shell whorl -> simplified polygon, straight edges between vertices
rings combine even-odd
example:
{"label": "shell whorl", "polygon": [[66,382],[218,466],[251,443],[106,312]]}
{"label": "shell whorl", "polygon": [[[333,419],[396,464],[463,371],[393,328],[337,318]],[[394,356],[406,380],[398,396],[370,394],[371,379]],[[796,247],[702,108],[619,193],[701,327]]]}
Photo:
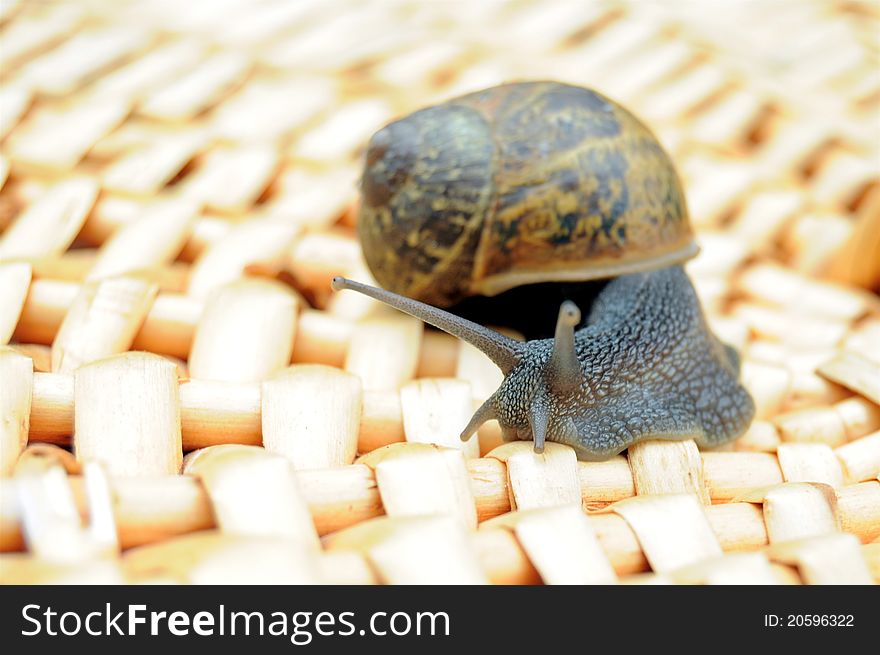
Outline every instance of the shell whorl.
{"label": "shell whorl", "polygon": [[673,164],[653,134],[627,110],[592,90],[553,82],[528,82],[503,85],[457,98],[398,120],[376,134],[368,147],[359,228],[367,262],[377,280],[386,288],[445,307],[469,295],[493,295],[522,284],[604,278],[673,265],[696,254],[683,191]]}

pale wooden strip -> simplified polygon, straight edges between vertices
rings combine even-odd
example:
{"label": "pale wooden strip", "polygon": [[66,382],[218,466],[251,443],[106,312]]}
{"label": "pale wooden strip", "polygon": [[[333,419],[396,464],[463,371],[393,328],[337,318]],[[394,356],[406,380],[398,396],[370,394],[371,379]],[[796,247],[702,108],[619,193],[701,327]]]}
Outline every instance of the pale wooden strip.
{"label": "pale wooden strip", "polygon": [[194,69],[158,89],[146,97],[140,105],[139,112],[147,117],[170,121],[186,121],[213,105],[246,75],[250,66],[248,59],[245,55],[233,52],[223,52],[214,55]]}
{"label": "pale wooden strip", "polygon": [[[762,112],[766,108],[764,99],[755,91],[751,89],[741,89],[732,92],[709,108],[702,112],[695,121],[691,130],[691,135],[697,142],[706,143],[729,144],[739,142],[748,136],[749,130],[755,126]],[[652,56],[651,52],[648,57]]]}
{"label": "pale wooden strip", "polygon": [[[382,27],[388,25],[393,16],[384,8],[391,6],[382,4],[370,7],[349,5],[345,11],[326,15],[310,24],[309,29],[294,34],[269,47],[261,57],[274,68],[288,70],[318,69],[324,71],[338,71],[345,67],[343,62],[351,62],[354,57],[365,49],[383,57],[388,55],[380,45],[399,42],[399,36],[390,39],[382,33]],[[360,38],[367,33],[375,34],[376,38],[364,39]],[[343,42],[351,45],[341,49],[336,45]],[[379,40],[380,46],[377,51],[373,45],[374,40]],[[350,48],[355,54],[349,53]],[[359,43],[366,42],[366,46]]]}
{"label": "pale wooden strip", "polygon": [[71,94],[97,73],[147,45],[151,39],[151,35],[141,29],[128,27],[113,26],[106,28],[83,31],[53,50],[28,64],[19,74],[21,80],[42,93],[59,96]]}
{"label": "pale wooden strip", "polygon": [[[615,66],[615,73],[603,75],[601,79],[601,87],[604,94],[617,100],[626,103],[655,88],[665,79],[694,60],[694,51],[692,45],[679,41],[669,41],[641,51],[637,51]],[[577,58],[572,65],[577,68]]]}
{"label": "pale wooden strip", "polygon": [[345,360],[345,369],[361,378],[365,390],[394,390],[413,378],[418,360],[423,324],[417,319],[397,313],[389,313],[362,321],[354,326]]}
{"label": "pale wooden strip", "polygon": [[[203,311],[203,301],[189,295],[167,292],[158,296],[133,344],[134,349],[148,350],[182,358],[186,358],[190,350],[194,329]],[[79,291],[80,285],[69,282],[36,279],[32,283],[14,336],[21,342],[51,344],[57,330]]]}
{"label": "pale wooden strip", "polygon": [[871,360],[854,352],[841,352],[833,359],[819,367],[818,372],[825,377],[832,381],[842,385],[867,398],[876,404],[880,405],[880,363]]}
{"label": "pale wooden strip", "polygon": [[138,218],[146,210],[150,203],[143,200],[111,194],[106,194],[99,198],[83,228],[82,235],[89,243],[100,244],[108,239],[122,226]]}
{"label": "pale wooden strip", "polygon": [[189,293],[197,298],[204,298],[213,290],[241,277],[247,265],[260,261],[274,260],[285,255],[299,230],[297,226],[279,221],[262,220],[246,221],[231,230],[205,250],[193,265],[190,278]]}
{"label": "pale wooden strip", "polygon": [[778,431],[774,424],[768,421],[762,420],[756,420],[750,425],[745,434],[734,443],[734,449],[738,451],[763,452],[771,453],[775,452],[780,443],[780,436]]}
{"label": "pale wooden strip", "polygon": [[625,457],[621,456],[616,456],[602,462],[578,462],[578,474],[582,498],[585,506],[603,505],[636,495],[632,471]]}
{"label": "pale wooden strip", "polygon": [[180,384],[181,416],[182,433],[185,437],[184,445],[187,450],[222,443],[234,443],[258,446],[261,442],[261,397],[260,386],[256,384],[238,384],[188,379],[182,379]]}
{"label": "pale wooden strip", "polygon": [[877,181],[877,163],[873,153],[868,156],[859,155],[840,149],[833,154],[825,158],[825,162],[812,181],[810,187],[812,195],[819,203],[828,204],[836,203],[845,206],[851,203],[856,195],[868,185]]}
{"label": "pale wooden strip", "polygon": [[307,122],[331,103],[335,95],[334,85],[331,79],[314,77],[299,77],[285,80],[252,80],[237,93],[218,107],[211,123],[211,130],[220,138],[247,143],[252,143],[278,139]]}
{"label": "pale wooden strip", "polygon": [[143,279],[119,277],[84,284],[65,317],[52,344],[52,371],[72,372],[80,366],[108,356],[128,350],[158,292],[158,285]]}
{"label": "pale wooden strip", "polygon": [[436,40],[432,39],[407,50],[407,56],[403,57],[399,56],[388,58],[378,66],[374,72],[377,78],[395,88],[412,88],[423,83],[436,75],[442,75],[443,70],[451,72],[454,65],[454,61],[461,56],[463,49],[462,44],[444,40]]}
{"label": "pale wooden strip", "polygon": [[189,360],[191,376],[199,379],[235,382],[252,382],[264,380],[289,364],[295,332],[298,300],[289,287],[270,280],[244,279],[219,288],[208,300],[204,312],[196,328]]}
{"label": "pale wooden strip", "polygon": [[321,553],[318,565],[320,570],[319,574],[324,580],[326,584],[343,584],[372,585],[379,584],[376,574],[367,561],[360,553],[348,551],[338,551],[331,553]]}
{"label": "pale wooden strip", "polygon": [[14,132],[7,141],[8,155],[16,162],[56,170],[68,170],[74,167],[99,139],[123,121],[129,112],[130,106],[121,99],[87,97],[74,104],[55,108],[46,107],[38,111]]}
{"label": "pale wooden strip", "polygon": [[[0,89],[0,139],[3,139],[15,127],[30,105],[32,98],[31,92],[27,88],[12,86],[5,86]],[[7,42],[4,39],[4,51]]]}
{"label": "pale wooden strip", "polygon": [[95,85],[95,93],[118,98],[126,98],[135,102],[162,84],[195,66],[204,56],[206,48],[204,43],[194,40],[175,40],[155,48],[97,81]]}
{"label": "pale wooden strip", "polygon": [[[149,478],[116,478],[114,484],[121,541],[126,548],[174,535],[213,527],[214,521],[209,500],[200,483],[189,476],[161,476]],[[363,464],[343,468],[312,471],[299,471],[297,475],[320,534],[325,535],[382,514],[383,508],[373,472]],[[762,503],[766,488],[746,502],[724,503],[705,508],[711,524],[724,550],[748,550],[760,548],[768,543],[767,531],[760,507],[753,503]],[[838,494],[841,524],[845,530],[856,535],[866,544],[880,537],[880,483],[872,481],[842,488]],[[621,518],[612,514],[592,514],[590,518],[618,573],[644,570],[648,565],[636,537]],[[470,460],[468,465],[480,520],[485,520],[509,511],[504,465],[496,459]],[[8,499],[16,487],[16,480],[4,481],[4,493],[0,495],[0,550],[21,549],[20,508]],[[81,488],[82,480],[75,476],[72,481],[76,489]],[[80,512],[88,511],[82,498],[78,497]]]}
{"label": "pale wooden strip", "polygon": [[678,441],[668,441],[650,440],[631,445],[627,452],[627,459],[632,472],[635,490],[638,495],[685,494],[694,494],[705,504],[712,504],[705,484],[703,474],[703,462],[694,440]]}
{"label": "pale wooden strip", "polygon": [[546,443],[543,454],[535,453],[532,442],[511,442],[498,447],[489,453],[488,457],[507,463],[508,490],[511,508],[520,510],[581,503],[581,494],[578,473],[578,463],[575,453],[569,446],[553,443]]}
{"label": "pale wooden strip", "polygon": [[880,275],[880,220],[880,192],[875,188],[860,206],[859,210],[848,239],[837,252],[833,254],[827,264],[825,273],[829,278],[841,283],[858,285],[865,288],[876,288]]}
{"label": "pale wooden strip", "polygon": [[789,392],[792,381],[792,375],[786,368],[754,361],[745,360],[742,364],[741,373],[742,383],[750,393],[755,402],[757,420],[771,417],[778,413]]}
{"label": "pale wooden strip", "polygon": [[141,196],[148,198],[152,197],[174,177],[193,157],[206,141],[202,132],[186,131],[158,139],[141,148],[135,150],[112,164],[103,174],[103,187],[110,191]]}
{"label": "pale wooden strip", "polygon": [[10,164],[8,159],[0,153],[0,189],[2,189],[7,181],[10,168]]}
{"label": "pale wooden strip", "polygon": [[[120,585],[128,582],[118,562],[110,559],[98,559],[68,563],[50,561],[31,554],[18,553],[0,556],[0,568],[4,573],[3,583],[16,584],[26,585],[43,584],[80,586],[87,585]],[[0,3],[0,11],[4,10],[11,2]]]}
{"label": "pale wooden strip", "polygon": [[437,330],[425,329],[423,335],[421,352],[416,374],[417,377],[463,377],[456,375],[456,369],[458,365],[459,350],[460,344],[465,343],[452,336]]}
{"label": "pale wooden strip", "polygon": [[785,123],[780,125],[763,143],[756,155],[754,165],[770,176],[776,176],[780,170],[794,170],[824,145],[835,138],[833,126],[815,117],[804,118],[797,120],[788,117]]}
{"label": "pale wooden strip", "polygon": [[329,550],[354,550],[363,553],[377,570],[382,582],[389,584],[485,584],[487,580],[468,535],[458,520],[446,517],[382,517],[361,523],[325,538],[325,547]]}
{"label": "pale wooden strip", "polygon": [[352,333],[355,327],[350,321],[333,316],[326,312],[308,308],[304,308],[300,315],[293,348],[292,361],[298,363],[319,363],[339,367],[343,367]]}
{"label": "pale wooden strip", "polygon": [[[33,280],[37,281],[45,279],[79,282],[84,278],[94,262],[97,255],[96,249],[90,248],[73,248],[59,255],[51,255],[35,258],[28,258],[24,260],[31,264]],[[168,271],[168,280],[172,272]]]}
{"label": "pale wooden strip", "polygon": [[857,538],[853,535],[844,533],[820,536],[770,545],[769,554],[773,560],[798,567],[805,584],[829,584],[838,585],[873,584],[873,579]]}
{"label": "pale wooden strip", "polygon": [[713,500],[728,501],[755,487],[764,487],[783,483],[783,476],[777,459],[774,455],[766,453],[718,453],[704,452],[704,472],[710,494]]}
{"label": "pale wooden strip", "polygon": [[728,553],[721,558],[706,560],[678,569],[671,573],[672,579],[679,584],[742,585],[771,585],[781,583],[765,553]]}
{"label": "pale wooden strip", "polygon": [[796,370],[799,365],[797,355],[792,355],[787,363],[794,372],[789,396],[786,400],[783,409],[788,411],[804,408],[829,409],[833,412],[833,408],[821,407],[835,403],[850,396],[850,392],[845,388],[824,378],[812,371]]}
{"label": "pale wooden strip", "polygon": [[843,469],[847,483],[851,484],[871,479],[880,475],[880,430],[870,435],[862,437],[845,445],[839,447],[834,451]]}
{"label": "pale wooden strip", "polygon": [[830,263],[844,247],[855,230],[853,221],[850,216],[842,213],[822,211],[823,212],[812,212],[799,216],[788,228],[783,237],[781,247],[789,256],[787,263],[801,273],[812,275],[823,275]]}
{"label": "pale wooden strip", "polygon": [[[600,30],[591,38],[585,41],[584,45],[570,52],[582,69],[581,75],[587,76],[600,74],[615,62],[632,52],[654,47],[661,27],[657,22],[645,20],[634,20],[630,17],[623,17]],[[524,25],[522,29],[526,32],[528,28]],[[532,12],[537,12],[538,6]]]}
{"label": "pale wooden strip", "polygon": [[845,340],[843,346],[843,350],[857,353],[875,362],[880,363],[880,352],[876,352],[876,343],[880,343],[880,317],[873,317],[863,321],[851,331]]}
{"label": "pale wooden strip", "polygon": [[180,358],[186,358],[190,352],[195,327],[199,321],[204,309],[203,301],[188,294],[162,293],[156,299],[141,329],[136,336],[132,348],[158,352]]}
{"label": "pale wooden strip", "polygon": [[369,452],[392,443],[406,441],[404,430],[400,394],[392,391],[366,391],[363,395],[363,411],[360,422],[358,440],[358,452]]}
{"label": "pale wooden strip", "polygon": [[0,346],[9,342],[19,320],[31,282],[32,272],[31,265],[25,262],[0,264]]}
{"label": "pale wooden strip", "polygon": [[462,451],[467,458],[479,457],[479,441],[472,438],[465,442],[461,442],[460,435],[472,415],[473,407],[470,385],[463,380],[451,379],[433,379],[423,378],[404,385],[400,390],[400,399],[404,431],[408,442],[426,443],[444,446]]}
{"label": "pale wooden strip", "polygon": [[833,494],[829,488],[809,483],[788,483],[768,490],[765,495],[763,509],[769,539],[771,543],[787,541],[822,535],[837,531],[838,527],[833,505]]}
{"label": "pale wooden strip", "polygon": [[23,257],[36,257],[59,254],[68,248],[80,230],[97,197],[98,189],[96,184],[88,178],[80,177],[59,183],[51,187],[17,217],[13,223],[0,237],[0,258]]}
{"label": "pale wooden strip", "polygon": [[780,467],[786,482],[814,482],[826,484],[836,489],[844,485],[842,466],[835,457],[835,452],[826,444],[800,443],[779,444],[777,452]]}
{"label": "pale wooden strip", "polygon": [[394,444],[372,452],[357,461],[373,468],[385,512],[388,516],[397,517],[429,515],[443,515],[453,517],[469,530],[477,527],[477,514],[470,476],[461,451],[424,444]]}
{"label": "pale wooden strip", "polygon": [[104,469],[98,462],[86,462],[82,467],[82,472],[85,494],[88,506],[88,522],[87,529],[90,540],[97,545],[115,553],[119,550],[118,531],[115,518],[115,509],[114,498],[108,477]]}
{"label": "pale wooden strip", "polygon": [[141,584],[160,583],[231,585],[246,584],[275,585],[279,584],[304,585],[325,583],[325,579],[318,567],[319,562],[312,549],[306,549],[288,537],[233,534],[212,530],[205,530],[191,534],[170,538],[150,545],[128,550],[122,556],[121,563],[129,582]]}
{"label": "pale wooden strip", "polygon": [[331,281],[335,275],[348,275],[351,271],[359,272],[363,269],[360,243],[352,235],[333,232],[311,232],[296,241],[291,250],[288,264],[291,273],[302,286],[318,292],[320,301],[325,302],[331,292]]}
{"label": "pale wooden strip", "polygon": [[482,403],[499,388],[504,378],[499,368],[484,354],[473,346],[465,342],[460,342],[455,370],[455,377],[470,381],[474,399]]}
{"label": "pale wooden strip", "polygon": [[653,570],[659,573],[665,573],[706,559],[721,556],[722,550],[698,498],[693,495],[664,495],[660,496],[643,496],[621,501],[612,505],[611,510],[624,518],[635,533]]}
{"label": "pale wooden strip", "polygon": [[262,536],[282,536],[294,540],[298,546],[314,550],[319,547],[317,534],[294,472],[287,460],[256,446],[220,445],[193,452],[186,459],[184,473],[196,476],[201,480],[211,500],[218,527],[224,532],[239,535]]}
{"label": "pale wooden strip", "polygon": [[355,376],[333,367],[313,364],[301,364],[285,369],[262,384],[262,429],[263,443],[267,450],[285,456],[296,469],[332,468],[352,464],[357,451],[359,426],[362,409],[361,381]]}
{"label": "pale wooden strip", "polygon": [[43,472],[20,477],[17,488],[19,505],[22,509],[22,528],[28,549],[42,559],[53,562],[68,563],[84,562],[97,557],[113,556],[117,554],[119,547],[110,488],[105,474],[97,464],[91,464],[85,468],[83,481],[89,524],[83,527],[75,498],[65,471],[59,466],[54,466]]}
{"label": "pale wooden strip", "polygon": [[778,429],[782,440],[788,442],[805,442],[822,443],[835,447],[846,442],[846,429],[838,413],[829,407],[819,407],[797,410],[776,416],[772,421]]}
{"label": "pale wooden strip", "polygon": [[0,347],[0,414],[0,476],[11,475],[20,454],[27,444],[28,438],[33,386],[33,364],[31,359],[7,347]]}
{"label": "pale wooden strip", "polygon": [[354,166],[336,165],[329,171],[319,174],[300,167],[293,167],[281,172],[273,183],[271,200],[266,204],[265,212],[269,215],[281,217],[312,229],[319,229],[329,227],[338,220],[340,216],[351,216],[357,197],[357,181],[360,171]]}
{"label": "pale wooden strip", "polygon": [[[357,293],[334,293],[329,296],[324,309],[328,313],[356,323],[372,317],[387,314],[387,307],[381,303],[363,294]],[[347,272],[344,277],[373,286],[379,286],[365,265],[358,265]]]}
{"label": "pale wooden strip", "polygon": [[62,467],[68,475],[76,475],[81,474],[83,468],[72,453],[61,447],[53,444],[39,443],[33,443],[23,450],[15,466],[14,475],[28,475],[34,473],[41,473],[57,466]]}
{"label": "pale wooden strip", "polygon": [[858,318],[870,308],[871,299],[868,295],[853,289],[814,280],[776,264],[764,263],[751,266],[738,277],[737,285],[740,290],[756,299],[777,305],[798,313],[807,313],[850,321]]}
{"label": "pale wooden strip", "polygon": [[168,126],[131,117],[116,129],[100,138],[89,151],[89,155],[99,161],[108,164],[125,156],[135,150],[149,146],[153,141],[164,138],[177,131],[187,129],[174,126]]}
{"label": "pale wooden strip", "polygon": [[772,242],[801,209],[804,202],[804,193],[799,189],[783,189],[763,190],[749,195],[735,219],[731,231],[741,237],[753,248],[757,249]]}
{"label": "pale wooden strip", "polygon": [[111,476],[123,476],[173,474],[179,472],[182,456],[178,385],[175,364],[154,354],[130,352],[81,366],[74,374],[75,408],[74,448],[79,461],[99,461],[106,465]]}
{"label": "pale wooden strip", "polygon": [[195,205],[179,199],[174,199],[154,204],[145,210],[141,217],[123,226],[102,246],[94,263],[85,280],[93,280],[166,265],[174,261],[191,232],[198,210]]}
{"label": "pale wooden strip", "polygon": [[697,282],[704,277],[713,276],[726,278],[731,276],[742,264],[750,254],[748,243],[727,231],[707,229],[698,233],[697,240],[700,250],[697,257],[687,263],[687,270]]}
{"label": "pale wooden strip", "polygon": [[840,417],[845,427],[848,440],[852,441],[880,429],[880,406],[864,398],[857,396],[837,402],[833,407]]}
{"label": "pale wooden strip", "polygon": [[[69,3],[62,3],[34,15],[21,15],[3,29],[3,47],[0,51],[0,70],[9,70],[13,64],[57,43],[70,33],[84,18],[84,8]],[[14,7],[15,3],[4,3],[3,9]]]}
{"label": "pale wooden strip", "polygon": [[208,208],[219,212],[240,213],[247,211],[270,183],[279,162],[279,154],[275,146],[270,144],[256,144],[230,148],[220,148],[211,150],[204,158],[197,169],[188,175],[180,190],[182,197],[205,204]]}
{"label": "pale wooden strip", "polygon": [[764,338],[781,341],[795,347],[809,348],[837,347],[848,332],[848,322],[825,317],[795,315],[781,309],[750,302],[737,302],[732,315],[747,322],[754,334]]}
{"label": "pale wooden strip", "polygon": [[303,136],[293,149],[293,153],[297,158],[325,162],[331,162],[346,158],[357,147],[361,145],[380,127],[392,117],[391,109],[385,101],[375,98],[355,101],[336,110],[319,125]]}
{"label": "pale wooden strip", "polygon": [[34,375],[30,430],[30,434],[36,439],[54,441],[60,436],[66,438],[72,433],[74,422],[74,383],[72,375],[37,372]]}
{"label": "pale wooden strip", "polygon": [[579,505],[572,505],[511,512],[485,522],[480,526],[481,530],[504,527],[512,530],[545,584],[607,584],[616,582],[617,577],[597,538],[596,533],[589,520]]}
{"label": "pale wooden strip", "polygon": [[724,71],[718,66],[710,64],[703,64],[671,82],[662,85],[640,104],[642,111],[647,119],[658,122],[674,118],[694,108],[705,100],[721,91],[728,82],[728,78]]}
{"label": "pale wooden strip", "polygon": [[[623,57],[629,47],[643,45],[647,50],[656,44],[650,43],[649,35],[654,34],[653,30],[640,30],[641,22],[628,20],[622,17],[620,23],[608,20],[615,14],[613,6],[601,3],[581,5],[574,5],[564,2],[519,5],[514,12],[507,12],[505,5],[490,3],[476,3],[461,8],[463,21],[475,20],[474,28],[481,32],[479,25],[496,23],[499,27],[484,36],[495,47],[514,43],[531,53],[553,51],[556,56],[561,56],[555,51],[575,33],[588,28],[595,39],[601,39],[604,29],[595,29],[606,21],[611,22],[611,26],[604,28],[613,31],[625,44],[614,51]],[[592,52],[599,56],[604,51],[600,50]],[[588,39],[587,44],[591,44],[593,39]]]}
{"label": "pale wooden strip", "polygon": [[314,15],[318,3],[308,2],[298,2],[296,3],[279,3],[260,6],[260,11],[245,11],[234,21],[227,21],[220,32],[214,35],[217,40],[227,46],[240,47],[252,47],[261,45],[272,41],[274,37],[287,33],[295,32]]}

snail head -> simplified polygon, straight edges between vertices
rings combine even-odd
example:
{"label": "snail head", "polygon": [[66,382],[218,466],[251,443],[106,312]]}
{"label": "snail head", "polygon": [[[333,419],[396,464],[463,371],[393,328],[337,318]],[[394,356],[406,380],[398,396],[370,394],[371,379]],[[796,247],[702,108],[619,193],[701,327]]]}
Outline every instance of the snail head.
{"label": "snail head", "polygon": [[529,346],[494,331],[445,311],[401,295],[340,277],[333,278],[333,288],[354,290],[401,310],[473,345],[491,359],[506,376],[502,384],[478,409],[460,434],[463,441],[469,439],[484,422],[493,419],[499,420],[505,440],[533,440],[536,454],[543,452],[545,441],[570,442],[576,438],[576,429],[572,420],[566,416],[563,407],[580,392],[583,375],[575,348],[574,331],[581,319],[581,312],[573,302],[565,300],[560,307],[554,338],[529,342]]}

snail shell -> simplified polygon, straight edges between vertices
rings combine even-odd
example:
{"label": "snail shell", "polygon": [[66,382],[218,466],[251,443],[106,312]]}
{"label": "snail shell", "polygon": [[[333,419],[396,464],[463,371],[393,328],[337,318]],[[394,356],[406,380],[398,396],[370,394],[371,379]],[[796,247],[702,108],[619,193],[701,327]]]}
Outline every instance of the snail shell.
{"label": "snail shell", "polygon": [[495,295],[517,286],[541,282],[590,280],[661,268],[682,262],[697,254],[683,192],[673,164],[653,134],[626,109],[592,90],[553,82],[507,83],[415,112],[379,130],[369,142],[362,184],[363,197],[358,226],[366,261],[378,282],[391,291],[445,308],[472,295]]}

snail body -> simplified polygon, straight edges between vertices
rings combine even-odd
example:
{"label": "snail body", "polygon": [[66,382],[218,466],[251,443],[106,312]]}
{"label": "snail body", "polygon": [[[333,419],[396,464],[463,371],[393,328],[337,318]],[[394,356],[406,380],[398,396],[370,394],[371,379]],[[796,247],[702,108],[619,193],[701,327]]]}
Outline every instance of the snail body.
{"label": "snail body", "polygon": [[[692,439],[709,448],[741,436],[754,416],[754,402],[739,382],[739,356],[710,332],[693,286],[680,263],[697,253],[680,183],[671,161],[651,133],[626,110],[592,91],[550,82],[506,84],[416,112],[378,131],[367,148],[359,231],[366,260],[382,289],[335,277],[333,288],[358,290],[475,345],[506,375],[500,387],[478,410],[460,435],[467,440],[485,420],[498,419],[505,440],[532,440],[540,453],[546,440],[568,444],[582,460],[603,460],[644,439]],[[579,307],[569,299],[561,303],[553,337],[520,342],[442,309],[475,295],[492,296],[522,285],[562,284],[607,278],[583,322]],[[519,301],[513,310],[529,315],[533,305]]]}
{"label": "snail body", "polygon": [[445,311],[387,291],[341,278],[334,279],[335,289],[353,289],[391,305],[476,346],[496,363],[506,376],[499,388],[479,409],[461,434],[467,440],[486,420],[498,419],[505,440],[534,440],[536,452],[542,452],[545,439],[571,446],[581,460],[603,460],[644,439],[694,439],[702,447],[718,446],[743,434],[754,414],[754,403],[746,390],[738,383],[739,359],[735,350],[719,341],[707,327],[695,291],[682,267],[670,267],[654,271],[621,276],[611,281],[598,296],[583,327],[574,331],[581,318],[578,306],[566,300],[560,309],[554,338],[520,342]]}

